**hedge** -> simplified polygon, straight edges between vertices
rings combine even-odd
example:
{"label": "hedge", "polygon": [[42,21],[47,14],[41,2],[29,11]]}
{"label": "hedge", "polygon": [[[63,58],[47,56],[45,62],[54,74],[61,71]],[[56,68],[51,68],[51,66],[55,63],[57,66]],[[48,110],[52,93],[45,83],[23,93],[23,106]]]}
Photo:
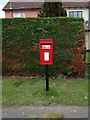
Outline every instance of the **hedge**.
{"label": "hedge", "polygon": [[83,72],[84,65],[83,60],[83,54],[82,49],[85,44],[85,39],[83,25],[83,20],[80,18],[58,17],[60,18],[22,18],[6,19],[2,19],[2,65],[2,69],[3,75],[22,75],[26,76],[37,75],[44,75],[45,71],[45,66],[40,64],[40,63],[39,42],[40,38],[52,38],[53,40],[53,65],[49,65],[49,74],[52,76],[57,76],[61,74],[66,75],[81,75]]}

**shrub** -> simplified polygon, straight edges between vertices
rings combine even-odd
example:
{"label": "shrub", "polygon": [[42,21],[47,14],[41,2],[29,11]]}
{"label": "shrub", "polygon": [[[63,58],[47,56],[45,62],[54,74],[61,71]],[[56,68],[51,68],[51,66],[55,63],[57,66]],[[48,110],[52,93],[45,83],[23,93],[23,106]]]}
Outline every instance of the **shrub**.
{"label": "shrub", "polygon": [[40,12],[38,15],[40,17],[54,17],[67,16],[66,11],[67,10],[64,10],[63,6],[62,8],[62,3],[60,2],[44,2],[44,3]]}
{"label": "shrub", "polygon": [[45,73],[45,68],[42,64],[41,66],[39,61],[40,57],[39,50],[39,42],[40,38],[52,38],[53,40],[53,63],[54,64],[49,67],[49,74],[52,76],[57,76],[58,74],[71,75],[76,75],[74,74],[81,75],[82,73],[84,64],[83,61],[83,56],[82,49],[85,42],[83,26],[83,20],[79,18],[70,18],[62,17],[58,18],[22,18],[6,19],[2,19],[2,45],[3,43],[2,50],[2,60],[3,68],[2,66],[3,71],[3,75],[29,75],[27,76],[36,75],[44,75]]}

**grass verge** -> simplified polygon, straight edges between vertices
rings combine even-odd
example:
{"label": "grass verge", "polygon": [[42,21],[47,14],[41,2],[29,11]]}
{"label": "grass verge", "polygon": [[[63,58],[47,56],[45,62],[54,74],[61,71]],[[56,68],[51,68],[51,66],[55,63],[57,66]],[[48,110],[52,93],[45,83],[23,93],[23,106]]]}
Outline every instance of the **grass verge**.
{"label": "grass verge", "polygon": [[[90,76],[90,65],[86,65],[85,70],[86,68],[85,73],[87,77],[89,73]],[[87,52],[86,55],[86,62],[88,63],[89,62],[90,64],[90,52]]]}
{"label": "grass verge", "polygon": [[86,62],[90,62],[90,52],[87,52],[86,55]]}
{"label": "grass verge", "polygon": [[4,106],[17,105],[42,105],[57,104],[74,105],[78,105],[83,106],[88,105],[88,80],[80,79],[81,78],[75,79],[69,79],[57,78],[59,79],[51,78],[49,80],[49,84],[50,88],[46,96],[46,91],[45,84],[46,86],[45,78],[38,77],[36,78],[29,78],[11,77],[4,77],[2,80],[2,102]]}

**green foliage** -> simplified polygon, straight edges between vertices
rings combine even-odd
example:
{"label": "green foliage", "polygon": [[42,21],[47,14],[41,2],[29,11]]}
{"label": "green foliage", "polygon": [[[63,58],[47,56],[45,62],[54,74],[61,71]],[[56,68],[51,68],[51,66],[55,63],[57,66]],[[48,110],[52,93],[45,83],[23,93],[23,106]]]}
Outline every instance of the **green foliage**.
{"label": "green foliage", "polygon": [[40,118],[60,118],[58,119],[63,118],[64,118],[64,115],[61,114],[61,115],[57,113],[49,112],[51,113],[47,113],[43,114],[44,115]]}
{"label": "green foliage", "polygon": [[[86,71],[86,75],[87,77],[89,73],[90,76],[90,65],[86,65],[85,69]],[[89,63],[90,63],[90,52],[86,52],[86,62]]]}
{"label": "green foliage", "polygon": [[87,52],[86,55],[86,62],[90,62],[90,52]]}
{"label": "green foliage", "polygon": [[38,16],[43,17],[53,17],[66,16],[66,11],[65,11],[63,7],[62,9],[62,3],[60,2],[45,2],[43,5],[41,10]]}
{"label": "green foliage", "polygon": [[[83,21],[79,18],[71,18],[62,17],[58,18],[26,18],[18,19],[20,18],[8,19],[2,19],[2,45],[2,54],[3,74],[6,75],[29,75],[27,76],[36,75],[45,75],[45,66],[41,65],[40,64],[39,42],[39,40],[42,38],[52,38],[53,40],[53,65],[49,66],[49,74],[52,76],[56,76],[60,74],[69,75],[72,73],[73,65],[71,65],[71,62],[74,57],[76,57],[72,54],[72,50],[75,46],[79,45],[79,41],[82,40],[82,35],[81,37],[80,33],[83,28]],[[79,58],[78,61],[80,60]]]}

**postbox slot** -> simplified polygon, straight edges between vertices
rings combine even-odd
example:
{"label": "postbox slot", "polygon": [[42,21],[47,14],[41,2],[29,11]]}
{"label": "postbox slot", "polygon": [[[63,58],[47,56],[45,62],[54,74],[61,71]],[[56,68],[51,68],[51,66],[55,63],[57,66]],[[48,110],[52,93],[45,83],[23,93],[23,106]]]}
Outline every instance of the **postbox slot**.
{"label": "postbox slot", "polygon": [[41,45],[52,45],[52,43],[41,43]]}

